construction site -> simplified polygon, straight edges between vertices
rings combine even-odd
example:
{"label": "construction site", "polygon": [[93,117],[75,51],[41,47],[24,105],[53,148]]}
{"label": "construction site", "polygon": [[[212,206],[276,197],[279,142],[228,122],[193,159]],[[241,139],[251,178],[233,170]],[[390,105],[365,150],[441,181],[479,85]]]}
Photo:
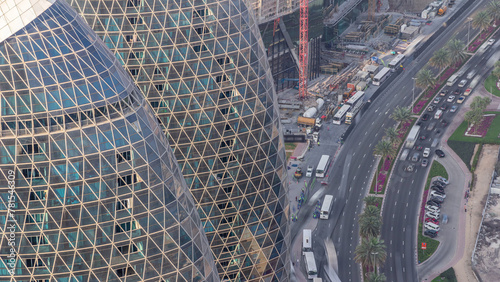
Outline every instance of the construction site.
{"label": "construction site", "polygon": [[[307,11],[308,17],[303,14],[291,16],[300,25],[291,32],[282,32],[290,29],[286,18],[280,19],[262,26],[263,36],[268,53],[278,95],[281,119],[285,132],[285,138],[296,138],[290,135],[304,134],[306,139],[312,139],[312,133],[319,130],[324,123],[331,123],[335,115],[356,92],[362,91],[367,93],[365,100],[369,99],[369,94],[374,92],[377,87],[373,81],[377,74],[384,72],[390,73],[386,68],[396,59],[397,65],[391,67],[391,72],[402,71],[405,65],[405,53],[411,44],[421,39],[422,30],[449,12],[455,1],[420,1],[419,3],[428,2],[419,13],[390,12],[389,1],[370,0],[360,1],[345,1],[340,5],[324,7],[324,0],[317,6],[307,6],[314,11]],[[321,24],[316,17],[311,28],[309,18],[318,12],[318,8],[322,9],[322,19]],[[353,118],[362,106],[347,110],[347,115]],[[301,0],[301,13],[308,0]],[[344,123],[344,117],[339,123]],[[304,118],[310,119],[306,123]]]}

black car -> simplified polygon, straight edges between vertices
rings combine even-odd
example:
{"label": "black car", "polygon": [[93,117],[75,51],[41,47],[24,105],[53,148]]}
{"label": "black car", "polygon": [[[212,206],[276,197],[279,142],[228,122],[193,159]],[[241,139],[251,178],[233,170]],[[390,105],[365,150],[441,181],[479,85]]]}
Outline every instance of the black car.
{"label": "black car", "polygon": [[438,186],[440,188],[445,188],[446,186],[447,185],[439,181],[434,181],[432,182],[433,186]]}
{"label": "black car", "polygon": [[426,230],[424,233],[424,235],[428,236],[432,238],[435,238],[438,234],[439,233],[433,230]]}
{"label": "black car", "polygon": [[432,186],[431,189],[438,192],[443,193],[445,193],[443,188],[440,188],[436,186]]}
{"label": "black car", "polygon": [[457,89],[454,91],[454,95],[458,96],[459,94],[460,96],[461,91],[458,89]]}
{"label": "black car", "polygon": [[440,109],[444,111],[447,110],[448,106],[446,104],[442,104],[444,105],[440,106]]}
{"label": "black car", "polygon": [[430,206],[435,206],[439,208],[441,207],[441,203],[434,201],[430,200],[425,203]]}
{"label": "black car", "polygon": [[423,114],[421,118],[422,121],[427,121],[429,117],[429,114]]}
{"label": "black car", "polygon": [[435,201],[439,203],[443,203],[444,202],[444,198],[439,197],[435,196],[434,196],[429,200]]}
{"label": "black car", "polygon": [[448,122],[447,121],[443,119],[442,121],[441,119],[441,123],[443,126],[447,126],[448,124]]}
{"label": "black car", "polygon": [[441,158],[445,157],[445,153],[441,150],[440,149],[436,149],[435,151],[436,155],[437,155]]}

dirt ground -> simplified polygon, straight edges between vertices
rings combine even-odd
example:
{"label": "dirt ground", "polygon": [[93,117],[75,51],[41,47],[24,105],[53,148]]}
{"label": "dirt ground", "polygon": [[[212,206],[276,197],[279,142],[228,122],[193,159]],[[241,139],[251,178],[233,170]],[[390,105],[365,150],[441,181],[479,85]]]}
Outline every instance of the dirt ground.
{"label": "dirt ground", "polygon": [[491,194],[487,206],[476,249],[475,256],[476,270],[482,281],[498,281],[498,277],[500,276],[500,267],[499,269],[500,259],[499,255],[500,249],[500,242],[499,238],[500,234],[500,195],[496,194]]}
{"label": "dirt ground", "polygon": [[466,227],[465,250],[464,254],[460,261],[453,267],[456,275],[459,282],[468,282],[477,281],[471,269],[471,257],[477,235],[481,221],[482,213],[485,203],[493,171],[497,160],[499,145],[484,145],[481,154],[475,174],[476,182],[474,189],[471,191],[467,207]]}

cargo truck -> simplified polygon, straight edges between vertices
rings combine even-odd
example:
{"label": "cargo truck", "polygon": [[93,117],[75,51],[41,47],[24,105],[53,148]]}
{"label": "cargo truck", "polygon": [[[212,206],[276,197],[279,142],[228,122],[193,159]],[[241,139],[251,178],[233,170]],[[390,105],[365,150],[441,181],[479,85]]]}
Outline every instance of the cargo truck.
{"label": "cargo truck", "polygon": [[314,127],[316,124],[316,119],[314,118],[303,117],[299,116],[297,122],[298,125],[309,126]]}
{"label": "cargo truck", "polygon": [[406,142],[406,148],[412,148],[415,144],[416,140],[417,141],[420,130],[420,126],[418,125],[414,125],[416,126],[413,126],[408,135]]}
{"label": "cargo truck", "polygon": [[438,15],[441,16],[442,16],[446,13],[447,9],[447,6],[442,6],[438,11]]}

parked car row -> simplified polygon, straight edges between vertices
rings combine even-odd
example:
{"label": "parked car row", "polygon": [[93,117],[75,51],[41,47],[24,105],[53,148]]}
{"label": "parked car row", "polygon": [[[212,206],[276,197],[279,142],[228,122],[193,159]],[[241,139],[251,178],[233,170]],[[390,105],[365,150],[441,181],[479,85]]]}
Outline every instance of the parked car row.
{"label": "parked car row", "polygon": [[[449,182],[446,178],[439,176],[433,181],[431,186],[429,196],[425,207],[425,211],[424,235],[428,236],[432,238],[436,237],[440,229],[439,223],[441,209],[440,209],[446,197],[445,191],[444,191]],[[447,215],[443,215],[443,222],[446,223],[448,219]]]}

